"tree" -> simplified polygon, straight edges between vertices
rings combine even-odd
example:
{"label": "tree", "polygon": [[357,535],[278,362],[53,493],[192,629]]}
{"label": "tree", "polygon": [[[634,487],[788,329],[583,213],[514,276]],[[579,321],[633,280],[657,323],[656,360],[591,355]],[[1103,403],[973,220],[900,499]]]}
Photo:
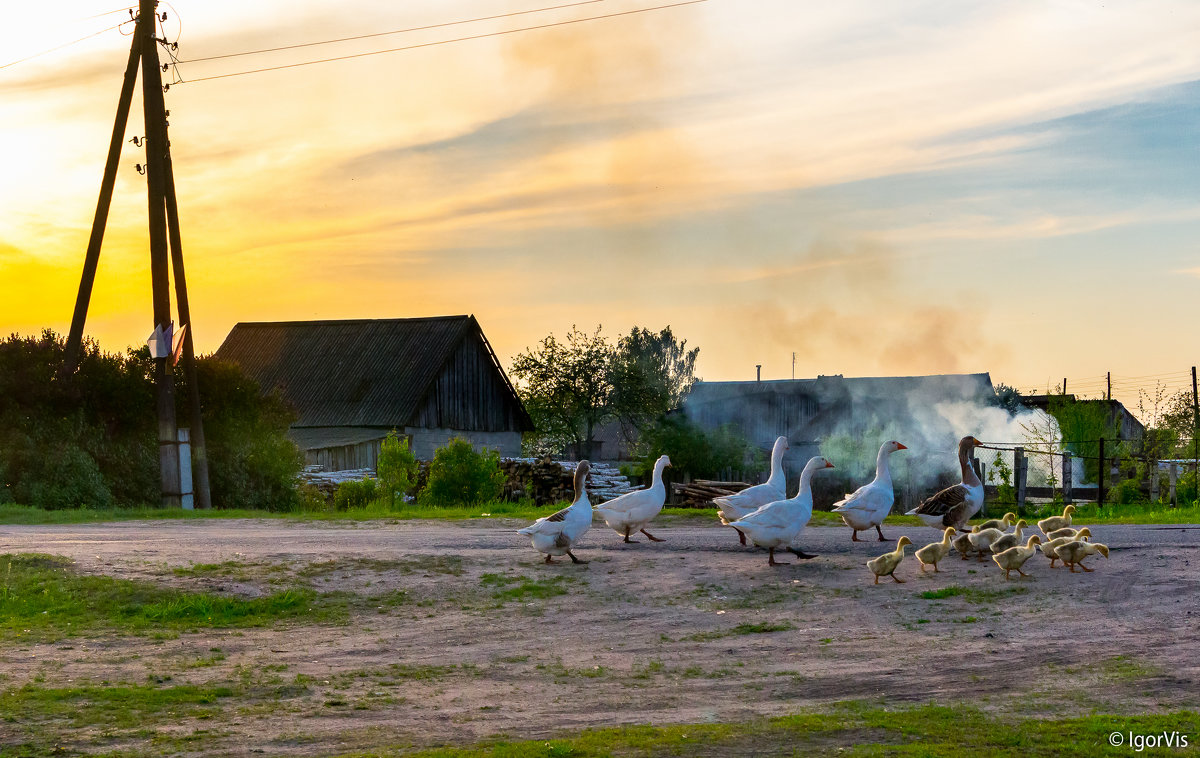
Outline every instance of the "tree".
{"label": "tree", "polygon": [[996,402],[998,405],[1012,415],[1018,414],[1026,410],[1021,401],[1021,393],[1015,388],[1003,383],[997,383],[994,387]]}
{"label": "tree", "polygon": [[635,435],[644,431],[670,411],[679,408],[696,381],[694,370],[700,348],[686,349],[687,341],[677,341],[669,325],[656,334],[647,329],[634,327],[629,334],[620,338],[612,357],[613,409],[616,416],[620,419],[628,441],[632,442]]}
{"label": "tree", "polygon": [[613,402],[612,348],[601,335],[601,326],[590,335],[573,326],[564,343],[558,341],[552,334],[544,338],[536,351],[530,350],[515,357],[511,372],[518,382],[519,394],[536,427],[543,443],[553,448],[568,444],[573,445],[577,456],[591,458],[595,427],[614,417]]}
{"label": "tree", "polygon": [[590,335],[573,326],[562,343],[551,334],[542,340],[537,348],[518,355],[510,368],[522,400],[537,428],[537,451],[554,452],[570,445],[579,458],[591,458],[596,427],[618,418],[631,433],[645,431],[669,411],[679,406],[695,381],[694,366],[700,348],[687,349],[686,342],[676,339],[669,326],[657,333],[636,326],[613,346],[603,337],[599,326]]}

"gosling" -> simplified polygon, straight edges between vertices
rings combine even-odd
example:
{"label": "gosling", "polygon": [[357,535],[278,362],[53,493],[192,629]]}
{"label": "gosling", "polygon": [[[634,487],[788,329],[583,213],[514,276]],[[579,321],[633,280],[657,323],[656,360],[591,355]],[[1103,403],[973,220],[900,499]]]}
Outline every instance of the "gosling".
{"label": "gosling", "polygon": [[868,561],[866,565],[875,575],[874,584],[878,584],[880,576],[891,576],[896,583],[906,583],[894,576],[894,572],[904,558],[904,547],[913,543],[907,536],[901,536],[898,541],[896,550],[884,554]]}
{"label": "gosling", "polygon": [[1020,568],[1037,550],[1036,546],[1040,544],[1041,538],[1036,535],[1031,535],[1024,547],[1018,546],[1012,547],[992,556],[993,560],[1005,573],[1005,580],[1009,579],[1011,570],[1017,570],[1021,576],[1028,577]]}
{"label": "gosling", "polygon": [[914,555],[920,563],[922,573],[925,572],[926,565],[930,564],[934,566],[935,573],[939,572],[937,563],[948,555],[951,548],[951,542],[957,531],[952,526],[945,529],[942,541],[929,544],[917,550]]}

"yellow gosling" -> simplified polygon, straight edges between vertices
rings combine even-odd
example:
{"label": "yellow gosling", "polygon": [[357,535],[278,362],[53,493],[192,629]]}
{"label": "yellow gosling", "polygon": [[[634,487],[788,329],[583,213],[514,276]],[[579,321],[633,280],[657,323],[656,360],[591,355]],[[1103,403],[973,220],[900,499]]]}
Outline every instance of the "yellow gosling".
{"label": "yellow gosling", "polygon": [[1014,532],[1003,535],[991,543],[990,548],[993,554],[997,554],[1020,544],[1023,529],[1028,526],[1027,522],[1022,519],[1017,522],[1015,526]]}
{"label": "yellow gosling", "polygon": [[1056,549],[1074,540],[1070,537],[1061,537],[1041,544],[1040,548],[1043,555],[1050,559],[1050,567],[1055,569],[1055,563],[1060,559]]}
{"label": "yellow gosling", "polygon": [[968,555],[973,549],[970,542],[970,533],[965,533],[956,537],[952,542],[954,549],[958,551],[964,561],[968,559]]}
{"label": "yellow gosling", "polygon": [[1090,528],[1086,527],[1077,530],[1070,527],[1056,530],[1046,535],[1047,540],[1054,540],[1066,537],[1083,541],[1089,541],[1091,536]]}
{"label": "yellow gosling", "polygon": [[1027,576],[1020,568],[1037,550],[1036,546],[1040,544],[1041,538],[1036,535],[1031,535],[1024,547],[1015,546],[992,556],[995,563],[1005,571],[1005,579],[1008,580],[1011,570],[1016,570],[1023,576]]}
{"label": "yellow gosling", "polygon": [[1088,556],[1100,552],[1107,560],[1110,551],[1106,545],[1099,543],[1090,543],[1076,540],[1069,542],[1057,548],[1057,555],[1070,569],[1074,574],[1076,564],[1086,572],[1090,572],[1094,570],[1083,565],[1082,560]]}
{"label": "yellow gosling", "polygon": [[974,526],[971,531],[975,533],[984,529],[993,528],[1005,530],[1019,519],[1015,513],[1008,512],[1000,519],[991,519]]}
{"label": "yellow gosling", "polygon": [[971,546],[978,551],[978,562],[983,562],[985,552],[990,552],[990,545],[1005,534],[999,529],[992,528],[970,533],[968,536]]}
{"label": "yellow gosling", "polygon": [[951,548],[951,541],[957,531],[952,527],[945,529],[942,541],[929,544],[917,550],[914,555],[920,563],[922,573],[924,573],[926,565],[934,565],[935,573],[940,572],[936,564],[948,555]]}
{"label": "yellow gosling", "polygon": [[1064,509],[1062,517],[1052,517],[1038,521],[1037,525],[1043,534],[1047,535],[1051,532],[1071,526],[1071,516],[1076,510],[1075,505],[1067,505]]}
{"label": "yellow gosling", "polygon": [[901,536],[898,541],[896,550],[890,552],[868,561],[866,565],[875,575],[874,584],[878,585],[878,581],[881,576],[891,576],[896,583],[905,583],[894,576],[894,572],[904,558],[904,546],[912,544],[910,539],[906,536]]}

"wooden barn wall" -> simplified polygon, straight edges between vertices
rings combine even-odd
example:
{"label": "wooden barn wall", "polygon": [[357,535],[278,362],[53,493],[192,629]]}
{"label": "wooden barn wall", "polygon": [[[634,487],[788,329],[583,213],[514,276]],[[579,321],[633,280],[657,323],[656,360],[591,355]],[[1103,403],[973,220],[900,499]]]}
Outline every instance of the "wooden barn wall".
{"label": "wooden barn wall", "polygon": [[520,430],[515,405],[504,383],[498,375],[491,357],[476,335],[470,335],[461,342],[407,426],[413,427],[469,430],[493,432]]}
{"label": "wooden barn wall", "polygon": [[357,469],[376,469],[382,440],[373,440],[351,445],[310,449],[305,451],[305,465],[321,464],[325,471],[339,471]]}
{"label": "wooden barn wall", "polygon": [[816,399],[809,395],[790,395],[779,393],[765,393],[727,399],[717,402],[706,402],[687,409],[688,416],[703,428],[712,429],[728,424],[733,426],[755,445],[769,449],[780,434],[795,437],[803,430],[807,430],[820,409]]}

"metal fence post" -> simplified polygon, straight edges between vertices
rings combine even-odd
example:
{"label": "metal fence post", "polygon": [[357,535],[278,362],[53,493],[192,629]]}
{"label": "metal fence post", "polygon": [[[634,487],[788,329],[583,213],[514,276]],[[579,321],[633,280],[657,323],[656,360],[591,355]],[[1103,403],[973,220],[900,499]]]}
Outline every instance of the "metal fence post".
{"label": "metal fence post", "polygon": [[1028,464],[1023,447],[1018,446],[1014,448],[1014,471],[1016,495],[1016,507],[1018,515],[1023,514],[1026,499]]}
{"label": "metal fence post", "polygon": [[1069,504],[1073,503],[1073,463],[1072,454],[1068,451],[1062,453],[1061,458],[1062,464],[1062,485],[1063,499],[1065,504]]}
{"label": "metal fence post", "polygon": [[1098,478],[1097,505],[1103,506],[1105,499],[1105,470],[1106,466],[1105,451],[1105,440],[1102,436],[1099,440],[1099,455]]}
{"label": "metal fence post", "polygon": [[1178,465],[1173,462],[1169,464],[1169,498],[1172,508],[1178,507],[1177,492],[1176,490],[1178,477]]}

